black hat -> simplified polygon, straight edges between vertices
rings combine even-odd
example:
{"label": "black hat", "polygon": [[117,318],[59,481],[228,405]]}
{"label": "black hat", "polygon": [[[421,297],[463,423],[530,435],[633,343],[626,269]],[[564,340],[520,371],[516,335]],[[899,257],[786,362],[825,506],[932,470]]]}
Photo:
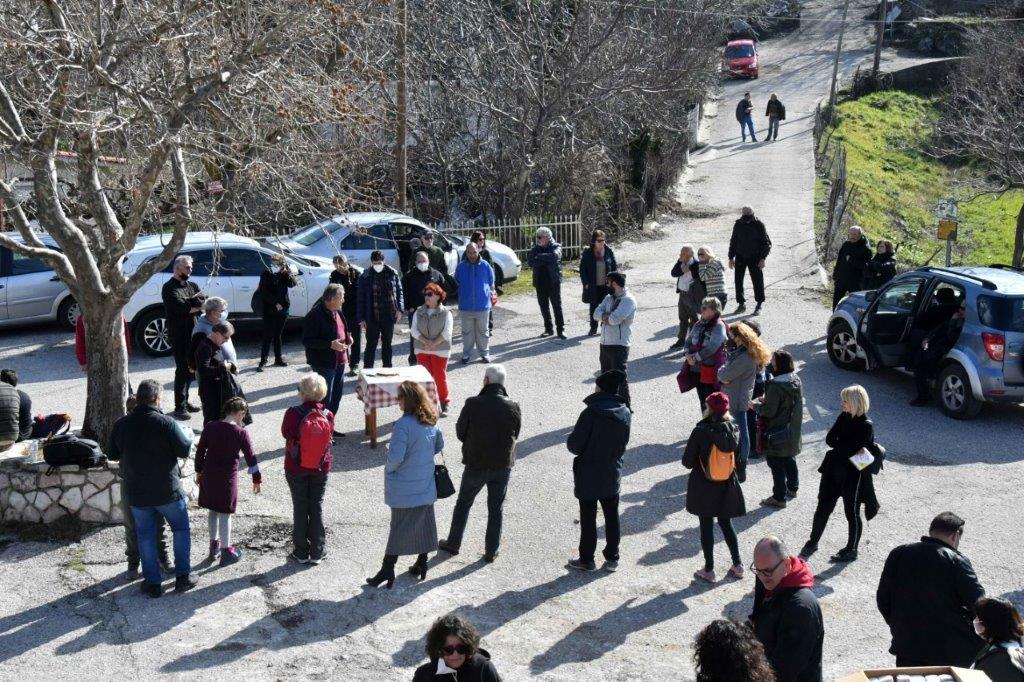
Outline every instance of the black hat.
{"label": "black hat", "polygon": [[597,386],[604,392],[614,394],[618,392],[620,386],[626,379],[626,374],[620,370],[614,369],[606,371],[597,377],[596,382]]}

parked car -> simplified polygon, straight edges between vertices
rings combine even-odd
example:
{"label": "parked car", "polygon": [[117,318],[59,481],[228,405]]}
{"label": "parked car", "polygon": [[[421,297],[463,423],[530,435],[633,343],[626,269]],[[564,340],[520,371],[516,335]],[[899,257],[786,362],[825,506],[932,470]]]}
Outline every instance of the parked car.
{"label": "parked car", "polygon": [[[6,247],[0,246],[0,327],[57,320],[65,329],[74,330],[79,313],[78,306],[67,288],[49,265],[39,259],[18,254]],[[46,235],[40,235],[40,240],[48,247],[59,250],[54,240]],[[22,236],[15,232],[6,232],[5,236],[23,244]]]}
{"label": "parked car", "polygon": [[[336,216],[304,227],[286,236],[266,238],[262,241],[269,248],[293,255],[310,255],[330,260],[337,253],[344,253],[350,262],[362,267],[368,267],[372,250],[380,250],[384,253],[386,263],[400,272],[406,272],[410,266],[411,252],[410,241],[429,231],[434,234],[434,243],[445,252],[449,273],[453,273],[465,249],[466,238],[436,231],[415,218],[399,213],[373,212],[356,212]],[[488,246],[495,261],[497,279],[499,283],[511,282],[518,278],[521,270],[521,262],[512,250],[501,244],[488,239]]]}
{"label": "parked car", "polygon": [[754,40],[748,39],[729,40],[723,52],[721,62],[721,70],[724,75],[756,79],[759,75],[759,60],[757,44]]}
{"label": "parked car", "polygon": [[899,275],[880,289],[853,293],[844,298],[833,313],[827,326],[827,352],[834,365],[847,370],[874,369],[880,367],[912,367],[913,353],[910,344],[914,320],[939,304],[936,294],[940,289],[952,289],[958,302],[966,305],[965,323],[958,341],[941,363],[938,377],[940,409],[952,418],[967,419],[976,416],[985,402],[1024,402],[1024,269],[996,265],[988,267],[923,267]]}

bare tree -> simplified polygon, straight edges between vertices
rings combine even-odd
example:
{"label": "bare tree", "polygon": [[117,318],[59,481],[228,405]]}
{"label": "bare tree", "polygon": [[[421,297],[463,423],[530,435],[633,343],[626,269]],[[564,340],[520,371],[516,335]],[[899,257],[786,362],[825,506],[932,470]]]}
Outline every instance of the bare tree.
{"label": "bare tree", "polygon": [[[344,35],[359,23],[351,2],[321,0],[0,0],[0,44],[5,45],[0,71],[0,156],[27,169],[31,195],[16,192],[15,183],[0,177],[0,202],[21,240],[0,235],[0,244],[51,265],[71,291],[85,319],[88,354],[88,394],[84,432],[105,439],[126,398],[126,353],[120,329],[121,310],[135,292],[176,254],[190,228],[246,223],[254,194],[264,199],[254,207],[265,215],[309,201],[310,192],[296,192],[296,186],[318,185],[318,196],[337,203],[346,201],[341,162],[331,156],[333,139],[366,122],[355,105],[366,84],[353,73],[373,73],[347,47]],[[126,275],[121,263],[147,229],[170,231],[159,256]],[[201,191],[208,179],[222,180],[229,192],[213,200]],[[34,227],[33,218],[59,248],[49,248]],[[75,191],[67,191],[58,179],[69,174]],[[63,159],[74,165],[66,174]]]}

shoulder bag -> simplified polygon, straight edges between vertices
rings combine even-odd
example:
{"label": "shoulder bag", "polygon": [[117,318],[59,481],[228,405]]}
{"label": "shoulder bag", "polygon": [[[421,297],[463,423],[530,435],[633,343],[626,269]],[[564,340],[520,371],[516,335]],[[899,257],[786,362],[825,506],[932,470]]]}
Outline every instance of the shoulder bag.
{"label": "shoulder bag", "polygon": [[441,458],[441,464],[435,463],[434,476],[437,498],[442,499],[449,497],[455,494],[456,490],[444,461],[443,452]]}
{"label": "shoulder bag", "polygon": [[764,435],[765,444],[770,447],[779,446],[789,441],[791,437],[791,424],[792,418],[796,405],[796,401],[792,400],[785,423],[782,425],[770,431],[766,431]]}

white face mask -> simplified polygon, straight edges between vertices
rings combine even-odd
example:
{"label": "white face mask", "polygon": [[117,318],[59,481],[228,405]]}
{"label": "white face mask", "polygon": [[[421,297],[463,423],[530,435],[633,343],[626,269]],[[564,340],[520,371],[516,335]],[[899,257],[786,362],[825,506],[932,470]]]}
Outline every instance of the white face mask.
{"label": "white face mask", "polygon": [[973,627],[976,634],[980,637],[984,637],[985,632],[984,627],[976,617],[973,622]]}
{"label": "white face mask", "polygon": [[372,266],[373,270],[378,273],[382,272],[384,268],[384,264],[382,263],[374,263]]}
{"label": "white face mask", "polygon": [[429,268],[429,262],[417,262],[416,265],[417,269],[422,272],[426,272]]}

